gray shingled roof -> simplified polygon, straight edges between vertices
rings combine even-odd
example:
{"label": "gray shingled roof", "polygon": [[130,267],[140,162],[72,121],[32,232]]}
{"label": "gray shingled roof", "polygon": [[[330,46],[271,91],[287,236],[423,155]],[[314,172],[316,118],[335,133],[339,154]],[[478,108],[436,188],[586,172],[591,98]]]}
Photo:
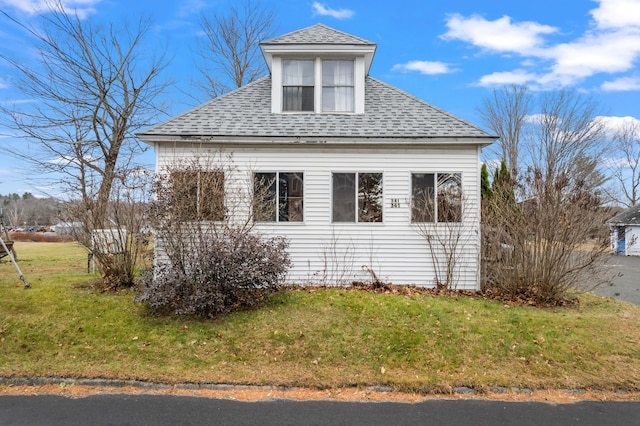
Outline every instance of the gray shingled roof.
{"label": "gray shingled roof", "polygon": [[155,136],[174,136],[186,141],[189,136],[225,136],[281,138],[399,138],[403,139],[424,138],[487,138],[487,143],[496,139],[477,127],[427,103],[399,89],[370,77],[365,79],[365,114],[317,114],[313,113],[285,114],[275,114],[271,112],[271,80],[268,76],[210,101],[138,134],[144,141],[152,142]]}
{"label": "gray shingled roof", "polygon": [[627,210],[612,218],[607,221],[608,224],[617,225],[636,225],[640,224],[640,204],[636,204],[638,205],[633,206]]}
{"label": "gray shingled roof", "polygon": [[303,45],[324,44],[347,45],[376,45],[367,40],[360,38],[351,35],[326,26],[320,23],[309,27],[294,31],[265,42],[260,44],[267,45],[280,45],[285,44],[290,45],[305,44]]}

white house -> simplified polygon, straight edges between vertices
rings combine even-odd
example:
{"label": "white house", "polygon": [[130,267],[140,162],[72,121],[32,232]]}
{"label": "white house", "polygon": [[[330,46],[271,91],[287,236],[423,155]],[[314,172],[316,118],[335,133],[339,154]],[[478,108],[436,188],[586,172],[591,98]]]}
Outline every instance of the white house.
{"label": "white house", "polygon": [[640,256],[640,203],[634,206],[610,219],[606,223],[610,226],[611,248],[612,253],[617,254]]}
{"label": "white house", "polygon": [[[318,24],[282,36],[261,44],[270,75],[183,113],[138,135],[142,140],[155,148],[157,172],[186,159],[218,152],[233,153],[234,176],[224,176],[225,187],[244,182],[246,187],[268,181],[275,213],[257,223],[256,228],[262,234],[284,236],[289,240],[292,265],[288,277],[290,283],[340,284],[370,278],[370,270],[387,283],[434,286],[449,266],[453,267],[454,286],[459,289],[479,289],[480,216],[479,211],[481,148],[497,139],[479,128],[405,92],[368,75],[376,48],[372,42]],[[439,237],[429,244],[424,235]]]}

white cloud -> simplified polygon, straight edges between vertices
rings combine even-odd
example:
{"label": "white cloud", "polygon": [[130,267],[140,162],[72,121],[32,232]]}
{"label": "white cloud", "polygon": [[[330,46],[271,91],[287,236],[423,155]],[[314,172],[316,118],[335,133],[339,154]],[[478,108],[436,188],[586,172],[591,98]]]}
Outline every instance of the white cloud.
{"label": "white cloud", "polygon": [[0,77],[0,89],[4,89],[9,87],[7,80],[4,79]]}
{"label": "white cloud", "polygon": [[598,28],[604,29],[621,28],[632,26],[640,27],[640,2],[637,0],[599,0],[600,6],[590,11]]}
{"label": "white cloud", "polygon": [[528,72],[522,69],[518,69],[513,71],[497,72],[481,77],[478,83],[479,86],[498,86],[510,84],[517,84],[521,85],[537,79],[537,75]]}
{"label": "white cloud", "polygon": [[178,8],[176,14],[177,17],[183,18],[199,13],[205,8],[207,7],[207,3],[203,0],[183,0],[177,4]]}
{"label": "white cloud", "polygon": [[0,105],[6,106],[10,106],[24,104],[39,102],[37,100],[33,99],[16,99],[14,100],[0,101]]}
{"label": "white cloud", "polygon": [[[521,84],[527,83],[533,88],[544,89],[573,86],[592,76],[599,74],[619,74],[632,71],[640,56],[640,0],[598,0],[599,6],[591,11],[592,18],[590,30],[567,42],[551,44],[543,37],[560,31],[556,28],[535,22],[512,22],[508,16],[492,21],[476,15],[465,17],[458,14],[452,15],[447,20],[448,31],[440,37],[446,40],[462,40],[490,53],[507,54],[518,54],[523,58],[520,69],[495,72],[480,78],[477,84],[483,86],[514,83]],[[628,77],[619,77],[616,81],[603,83],[602,90],[638,90],[638,80]]]}
{"label": "white cloud", "polygon": [[[61,156],[48,160],[48,163],[58,165],[62,165],[62,166],[71,164],[75,165],[79,165],[81,163],[77,157],[65,156]],[[84,162],[89,163],[97,163],[100,159],[96,157],[91,155],[84,156]]]}
{"label": "white cloud", "polygon": [[491,51],[524,53],[542,46],[544,41],[541,35],[550,34],[557,32],[557,28],[528,21],[519,23],[512,23],[510,16],[504,16],[494,21],[489,21],[477,15],[466,18],[458,14],[450,15],[445,25],[450,29],[440,37],[446,40],[455,39],[465,41],[477,46]]}
{"label": "white cloud", "polygon": [[611,92],[612,91],[627,91],[640,90],[640,78],[634,77],[622,77],[611,81],[607,81],[602,84],[601,87],[602,90]]}
{"label": "white cloud", "polygon": [[[628,129],[634,127],[640,131],[640,120],[634,117],[628,116],[623,117],[611,116],[599,116],[595,118],[604,126],[605,132],[607,135],[611,136],[624,129]],[[637,135],[640,137],[640,134]]]}
{"label": "white cloud", "polygon": [[332,9],[318,2],[314,2],[312,5],[314,15],[326,16],[330,16],[337,19],[348,19],[352,17],[355,13],[354,11],[347,9]]}
{"label": "white cloud", "polygon": [[[49,0],[0,0],[0,5],[10,7],[27,14],[38,14],[46,12],[49,8],[48,4],[55,4]],[[72,12],[78,15],[79,18],[83,19],[92,14],[96,13],[94,6],[98,4],[101,0],[62,0],[61,2],[64,9],[67,13]]]}
{"label": "white cloud", "polygon": [[501,166],[502,160],[499,158],[492,158],[484,161],[484,162],[487,166],[488,171],[491,175],[497,169]]}
{"label": "white cloud", "polygon": [[640,55],[640,30],[623,30],[607,33],[589,34],[575,42],[558,45],[549,50],[550,55],[555,61],[553,72],[559,75],[569,75],[579,77],[587,77],[599,73],[614,73],[627,71],[633,67],[635,59]]}
{"label": "white cloud", "polygon": [[431,75],[444,74],[449,73],[454,71],[449,68],[448,64],[440,62],[423,61],[415,60],[416,61],[411,61],[404,64],[397,64],[393,66],[392,71],[400,71],[404,72],[415,71],[425,75]]}
{"label": "white cloud", "polygon": [[537,113],[539,114],[530,114],[525,117],[525,121],[529,123],[535,124],[539,124],[544,123],[546,118],[550,117],[549,115],[543,114]]}

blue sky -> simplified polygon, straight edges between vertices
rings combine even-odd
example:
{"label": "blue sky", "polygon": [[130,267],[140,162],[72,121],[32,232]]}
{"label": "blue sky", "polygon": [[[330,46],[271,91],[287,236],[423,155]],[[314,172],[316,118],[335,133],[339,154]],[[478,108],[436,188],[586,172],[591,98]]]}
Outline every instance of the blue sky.
{"label": "blue sky", "polygon": [[[320,22],[379,44],[370,74],[475,124],[481,125],[476,109],[493,88],[512,83],[527,84],[536,91],[570,88],[591,96],[599,102],[612,128],[621,122],[622,116],[640,120],[640,0],[539,0],[532,2],[505,0],[398,0],[394,1],[348,0],[309,1],[303,0],[261,0],[263,5],[272,9],[276,17],[276,36]],[[165,52],[174,59],[166,72],[176,83],[167,94],[167,118],[193,106],[192,80],[199,77],[194,69],[193,48],[199,36],[198,20],[201,14],[224,13],[234,1],[184,0],[167,1],[149,0],[64,0],[65,5],[87,19],[103,22],[135,19],[145,14],[153,20],[150,49]],[[47,192],[40,181],[34,182],[27,166],[0,153],[0,194],[29,192],[40,194]],[[15,57],[28,49],[22,34],[4,16],[0,16],[0,53]],[[20,0],[0,0],[0,9],[20,20],[36,22],[38,1]],[[23,98],[15,91],[12,69],[0,61],[0,102],[31,101]],[[10,137],[0,137],[0,147],[18,143]],[[153,155],[148,153],[143,160],[152,163]]]}

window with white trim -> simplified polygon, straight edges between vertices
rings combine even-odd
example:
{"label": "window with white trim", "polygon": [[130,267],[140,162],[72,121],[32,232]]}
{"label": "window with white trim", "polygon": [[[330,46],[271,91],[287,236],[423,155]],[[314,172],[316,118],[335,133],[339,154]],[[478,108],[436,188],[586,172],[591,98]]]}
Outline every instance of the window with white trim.
{"label": "window with white trim", "polygon": [[412,173],[411,178],[412,189],[411,206],[411,222],[461,222],[462,218],[462,181],[460,173]]}
{"label": "window with white trim", "polygon": [[355,95],[355,63],[353,59],[348,60],[340,59],[282,59],[282,67],[281,112],[321,112],[354,113],[356,108]]}
{"label": "window with white trim", "polygon": [[175,216],[188,220],[211,221],[222,221],[226,215],[224,199],[224,172],[217,170],[208,171],[202,170],[197,171],[176,169],[170,171],[169,177],[171,202]]}
{"label": "window with white trim", "polygon": [[332,173],[332,222],[382,222],[383,216],[383,173]]}
{"label": "window with white trim", "polygon": [[322,60],[322,112],[354,112],[354,60]]}
{"label": "window with white trim", "polygon": [[254,188],[253,217],[256,222],[299,222],[303,221],[303,186],[304,181],[302,172],[258,172],[254,174]]}
{"label": "window with white trim", "polygon": [[282,77],[283,102],[282,111],[309,111],[313,112],[315,108],[314,94],[315,78],[314,76],[315,60],[282,60]]}

